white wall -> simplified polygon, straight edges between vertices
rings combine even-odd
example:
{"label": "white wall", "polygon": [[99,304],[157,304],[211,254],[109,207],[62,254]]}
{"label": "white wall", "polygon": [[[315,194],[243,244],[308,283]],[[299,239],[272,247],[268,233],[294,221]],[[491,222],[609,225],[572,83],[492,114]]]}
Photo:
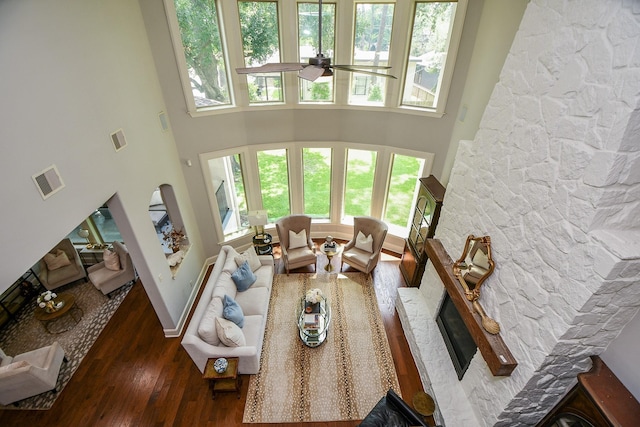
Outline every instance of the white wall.
{"label": "white wall", "polygon": [[[0,3],[0,94],[0,121],[2,200],[1,220],[5,244],[0,245],[0,290],[6,288],[94,210],[115,194],[114,215],[162,326],[169,331],[176,327],[191,292],[191,281],[197,278],[204,259],[198,228],[192,213],[188,194],[171,132],[161,132],[158,115],[165,108],[138,3],[125,0],[103,1],[60,0],[55,2],[32,0],[5,0]],[[148,203],[154,188],[163,183],[174,185],[193,247],[178,275],[173,281],[147,212]],[[56,164],[67,187],[43,201],[30,177],[52,164]],[[129,146],[115,153],[109,134],[120,128],[124,130]]]}

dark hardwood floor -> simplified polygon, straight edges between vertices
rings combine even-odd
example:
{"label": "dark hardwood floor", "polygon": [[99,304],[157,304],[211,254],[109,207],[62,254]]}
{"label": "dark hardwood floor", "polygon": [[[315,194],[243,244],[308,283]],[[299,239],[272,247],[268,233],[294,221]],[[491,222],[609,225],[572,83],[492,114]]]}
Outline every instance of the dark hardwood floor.
{"label": "dark hardwood floor", "polygon": [[[37,425],[54,426],[230,426],[241,425],[249,378],[243,378],[242,394],[239,400],[234,393],[220,394],[212,401],[207,384],[180,344],[180,338],[165,338],[162,329],[141,283],[136,283],[118,310],[109,322],[51,409],[47,411],[0,410],[0,427]],[[410,403],[413,395],[423,388],[394,306],[398,286],[405,286],[398,267],[399,259],[386,253],[372,275],[404,399]],[[356,426],[358,421],[348,422],[306,423],[305,426]],[[276,247],[276,273],[285,273]],[[318,270],[322,272],[326,262],[326,256],[318,255]],[[290,426],[293,424],[253,424],[257,427]],[[313,272],[313,266],[294,270],[298,273]],[[332,265],[339,266],[340,258],[335,256]],[[355,271],[345,264],[344,272]]]}

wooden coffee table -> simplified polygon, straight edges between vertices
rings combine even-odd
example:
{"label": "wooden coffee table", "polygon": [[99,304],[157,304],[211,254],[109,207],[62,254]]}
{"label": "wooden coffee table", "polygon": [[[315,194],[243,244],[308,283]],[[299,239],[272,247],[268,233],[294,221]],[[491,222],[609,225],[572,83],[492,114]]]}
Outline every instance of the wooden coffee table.
{"label": "wooden coffee table", "polygon": [[242,381],[240,376],[237,371],[238,367],[239,358],[235,357],[230,358],[226,358],[228,362],[228,366],[225,372],[221,373],[216,372],[214,368],[214,364],[217,358],[211,358],[207,360],[203,375],[203,379],[208,380],[212,395],[212,399],[215,399],[215,392],[229,392],[236,391],[238,400],[240,398]]}
{"label": "wooden coffee table", "polygon": [[[62,294],[55,298],[56,302],[62,302],[65,304],[60,309],[54,312],[48,313],[44,309],[37,307],[34,312],[34,317],[38,320],[42,322],[46,331],[51,334],[57,334],[65,332],[77,325],[82,318],[83,314],[82,309],[75,304],[75,296]],[[50,327],[52,324],[56,324],[65,317],[65,322],[69,323],[59,330],[52,331]],[[73,321],[68,322],[69,318]]]}

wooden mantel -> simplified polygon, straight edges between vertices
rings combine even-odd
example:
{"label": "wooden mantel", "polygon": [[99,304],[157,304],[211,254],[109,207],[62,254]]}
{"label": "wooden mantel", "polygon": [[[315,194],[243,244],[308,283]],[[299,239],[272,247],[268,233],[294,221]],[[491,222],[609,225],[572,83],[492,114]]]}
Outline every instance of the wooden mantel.
{"label": "wooden mantel", "polygon": [[494,376],[508,376],[517,367],[517,362],[504,342],[500,335],[492,335],[485,331],[482,325],[480,315],[475,312],[470,301],[465,297],[464,292],[453,273],[453,261],[438,239],[427,239],[425,247],[429,259],[436,270],[453,302],[461,316],[487,364]]}

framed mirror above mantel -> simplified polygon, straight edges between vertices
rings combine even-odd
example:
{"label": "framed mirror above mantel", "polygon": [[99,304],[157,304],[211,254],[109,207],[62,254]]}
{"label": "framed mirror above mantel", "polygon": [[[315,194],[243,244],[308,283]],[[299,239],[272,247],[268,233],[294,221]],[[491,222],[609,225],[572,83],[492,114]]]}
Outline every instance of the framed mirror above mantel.
{"label": "framed mirror above mantel", "polygon": [[517,366],[517,362],[500,335],[488,333],[482,325],[483,318],[475,311],[472,303],[467,297],[463,288],[454,274],[453,261],[440,241],[436,239],[427,239],[425,243],[425,249],[428,257],[442,281],[449,296],[459,313],[488,366],[494,376],[509,376]]}

